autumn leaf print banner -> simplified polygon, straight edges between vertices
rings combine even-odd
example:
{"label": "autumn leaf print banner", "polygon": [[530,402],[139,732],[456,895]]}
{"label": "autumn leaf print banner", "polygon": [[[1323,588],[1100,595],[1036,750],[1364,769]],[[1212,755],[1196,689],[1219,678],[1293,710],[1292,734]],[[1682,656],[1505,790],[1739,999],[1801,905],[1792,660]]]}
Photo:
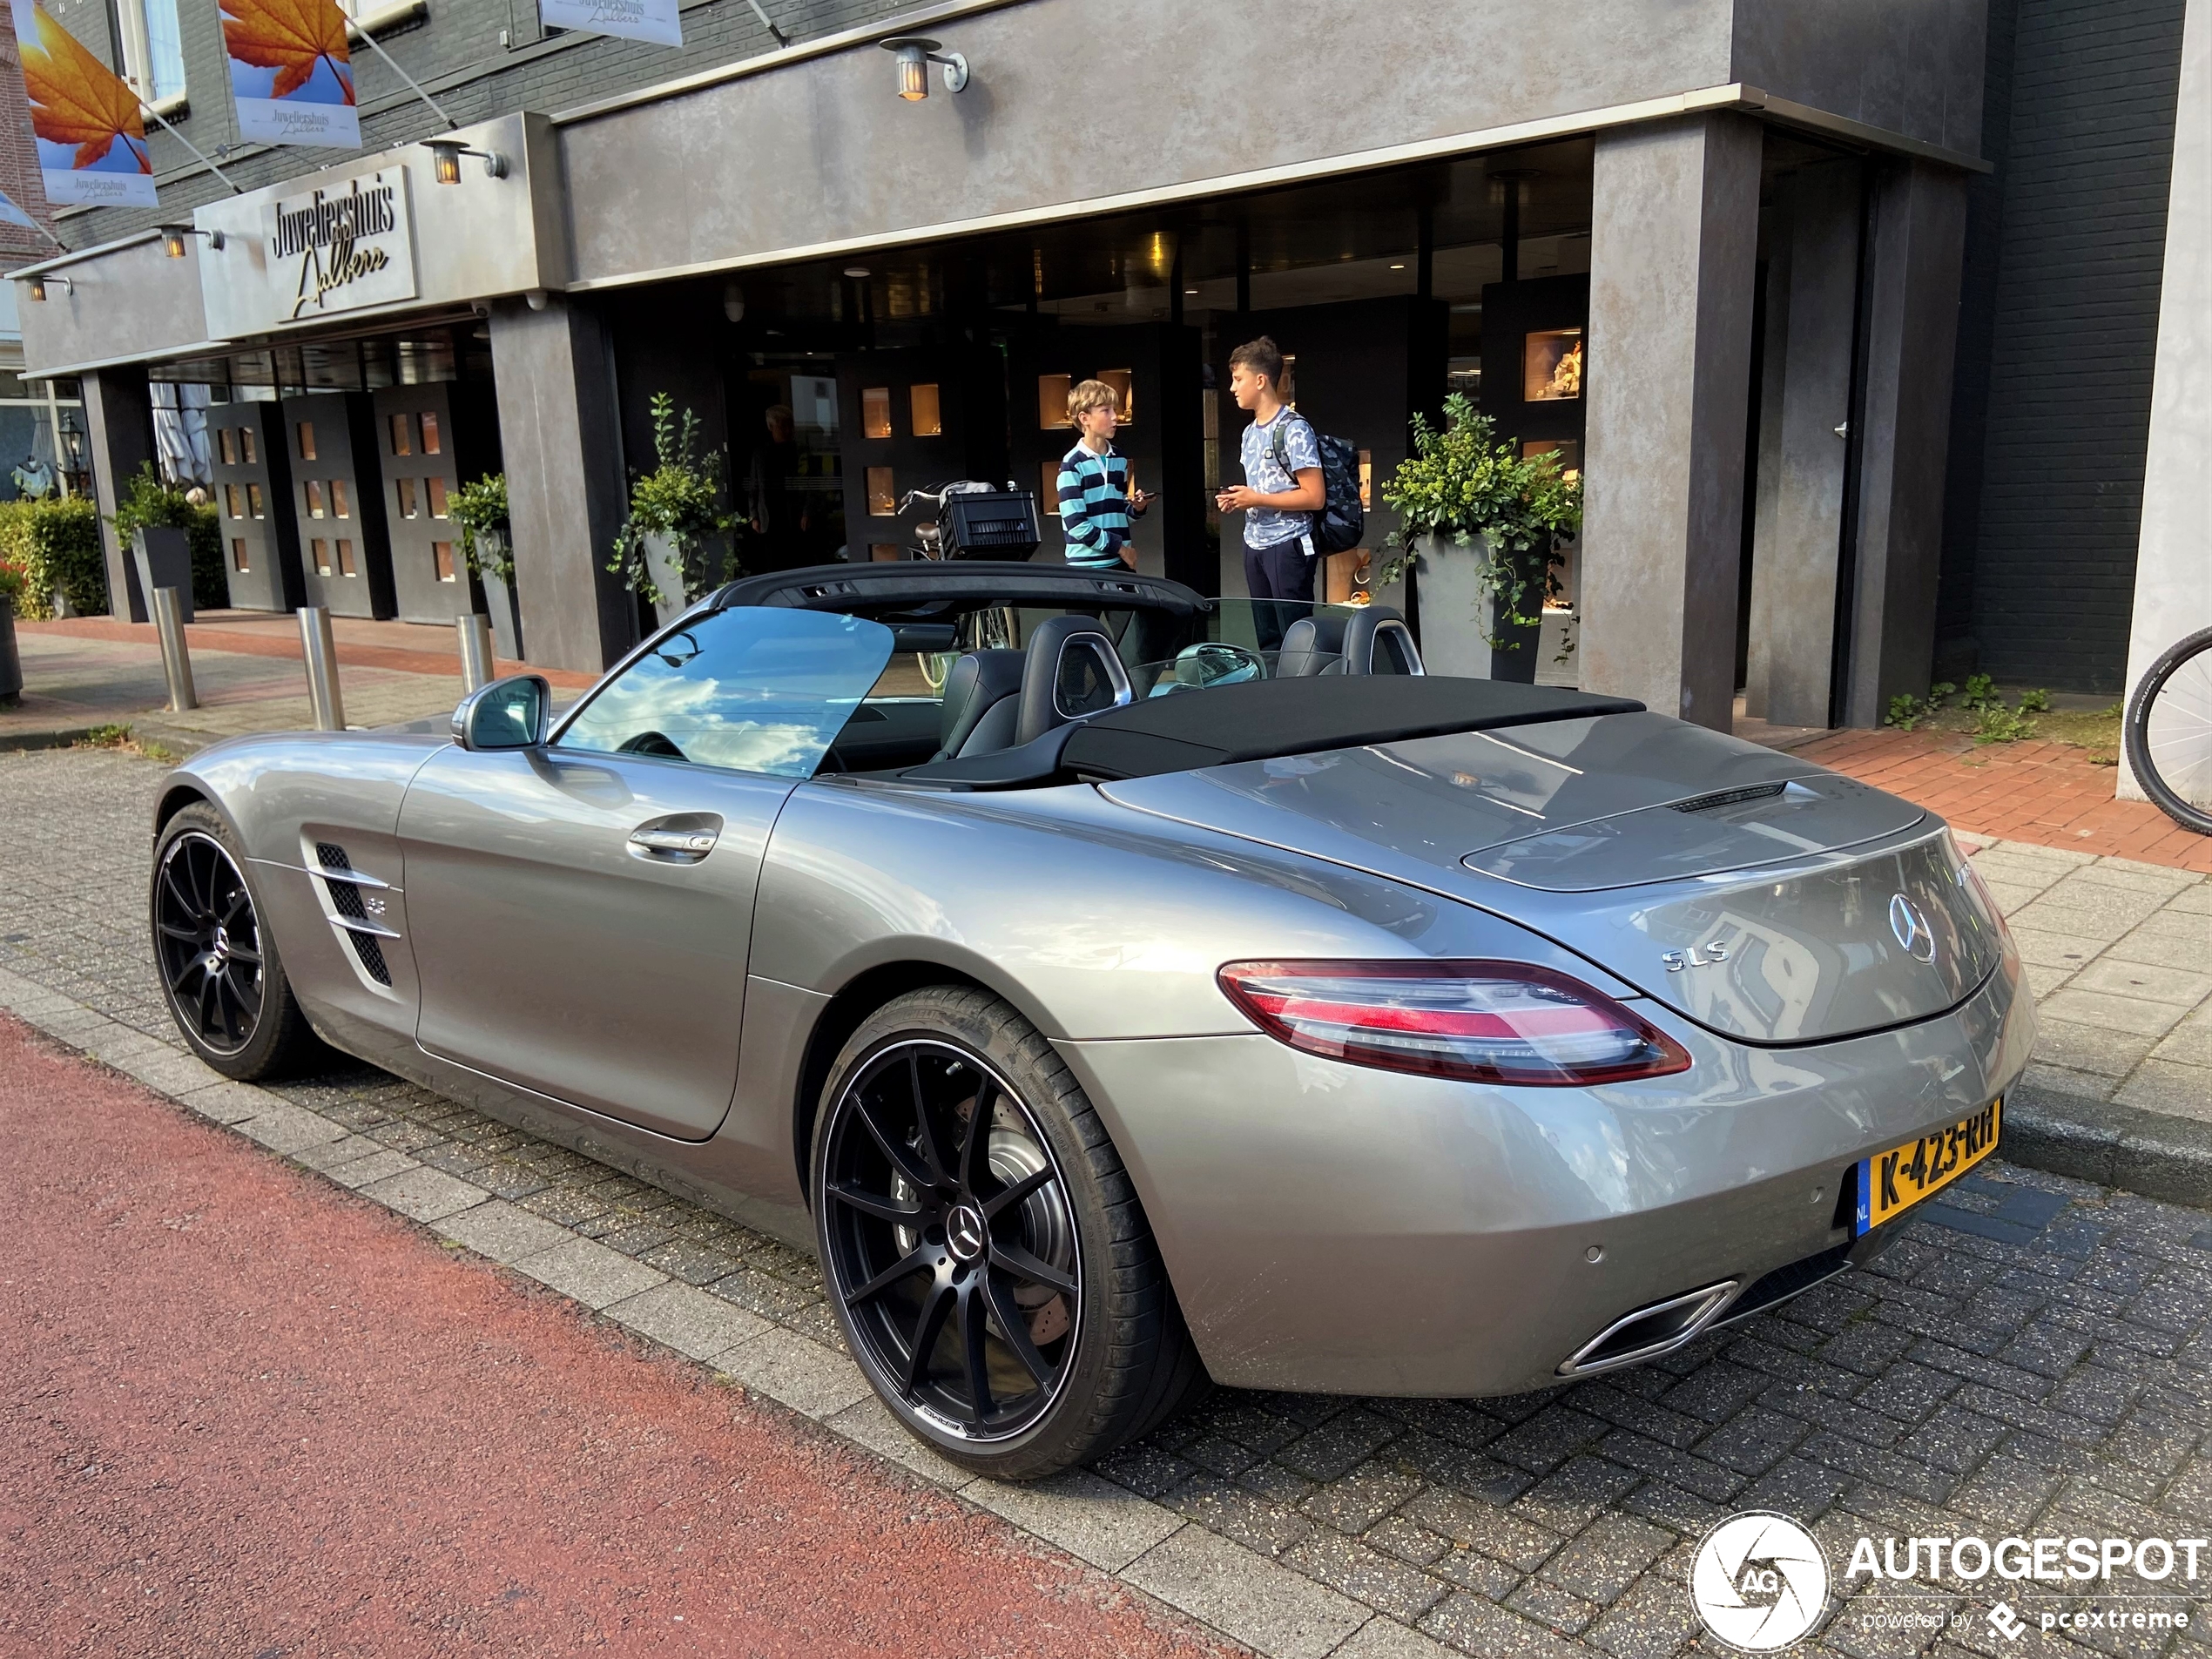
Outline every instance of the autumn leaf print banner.
{"label": "autumn leaf print banner", "polygon": [[130,87],[64,30],[34,0],[13,0],[12,8],[45,194],[51,203],[157,206],[158,199],[138,100]]}
{"label": "autumn leaf print banner", "polygon": [[361,141],[345,17],[333,0],[221,0],[222,23],[241,136],[246,139],[275,144],[358,148]]}

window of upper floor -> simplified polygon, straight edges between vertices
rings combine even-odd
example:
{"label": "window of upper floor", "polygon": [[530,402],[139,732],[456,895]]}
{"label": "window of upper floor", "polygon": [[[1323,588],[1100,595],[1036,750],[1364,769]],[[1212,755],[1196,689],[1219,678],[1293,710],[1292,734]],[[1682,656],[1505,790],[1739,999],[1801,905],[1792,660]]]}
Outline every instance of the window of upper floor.
{"label": "window of upper floor", "polygon": [[117,0],[125,63],[125,76],[141,100],[159,113],[165,114],[184,105],[186,90],[182,35],[179,12],[179,0]]}

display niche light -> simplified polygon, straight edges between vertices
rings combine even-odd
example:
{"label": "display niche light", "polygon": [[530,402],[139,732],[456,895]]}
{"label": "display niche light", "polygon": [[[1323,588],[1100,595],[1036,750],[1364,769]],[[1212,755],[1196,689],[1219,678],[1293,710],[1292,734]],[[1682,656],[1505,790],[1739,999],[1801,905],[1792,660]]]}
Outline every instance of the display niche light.
{"label": "display niche light", "polygon": [[933,63],[943,66],[946,91],[956,94],[966,89],[971,77],[967,58],[958,52],[941,53],[939,41],[921,37],[897,37],[881,41],[882,48],[894,53],[897,61],[899,97],[908,101],[921,101],[928,96],[928,65]]}
{"label": "display niche light", "polygon": [[206,237],[212,249],[221,250],[226,245],[225,234],[219,231],[200,230],[193,226],[179,225],[165,225],[158,227],[165,258],[182,260],[185,256],[189,239],[195,236]]}
{"label": "display niche light", "polygon": [[482,160],[486,177],[502,179],[508,173],[507,158],[499,152],[473,149],[457,139],[428,139],[425,145],[432,153],[434,181],[440,185],[455,185],[461,181],[462,156],[475,157]]}

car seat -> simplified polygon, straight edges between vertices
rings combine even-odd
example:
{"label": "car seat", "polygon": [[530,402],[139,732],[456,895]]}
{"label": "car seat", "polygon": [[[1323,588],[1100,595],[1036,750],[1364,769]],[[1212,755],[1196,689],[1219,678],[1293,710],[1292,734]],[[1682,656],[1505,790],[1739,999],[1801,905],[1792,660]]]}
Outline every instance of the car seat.
{"label": "car seat", "polygon": [[1005,748],[1012,743],[1018,721],[1019,698],[1028,652],[1013,649],[987,649],[968,652],[958,658],[946,677],[941,717],[941,746],[934,759],[940,760]]}
{"label": "car seat", "polygon": [[1341,661],[1347,619],[1339,615],[1302,617],[1291,624],[1283,637],[1275,668],[1276,678],[1311,677],[1322,674]]}

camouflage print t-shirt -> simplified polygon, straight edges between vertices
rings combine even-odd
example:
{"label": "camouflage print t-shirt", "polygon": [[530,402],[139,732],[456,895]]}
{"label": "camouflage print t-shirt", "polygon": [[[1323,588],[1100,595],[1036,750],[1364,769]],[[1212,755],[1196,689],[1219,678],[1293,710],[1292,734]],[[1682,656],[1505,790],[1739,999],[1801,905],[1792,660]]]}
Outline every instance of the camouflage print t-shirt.
{"label": "camouflage print t-shirt", "polygon": [[[1241,458],[1248,488],[1264,495],[1284,494],[1298,488],[1297,471],[1322,467],[1316,434],[1309,422],[1285,405],[1269,423],[1255,421],[1247,427],[1241,438]],[[1248,547],[1264,548],[1308,534],[1312,520],[1312,513],[1252,508],[1245,513],[1244,540]],[[1278,447],[1287,468],[1275,458]],[[1275,437],[1278,428],[1282,431],[1279,447]]]}

